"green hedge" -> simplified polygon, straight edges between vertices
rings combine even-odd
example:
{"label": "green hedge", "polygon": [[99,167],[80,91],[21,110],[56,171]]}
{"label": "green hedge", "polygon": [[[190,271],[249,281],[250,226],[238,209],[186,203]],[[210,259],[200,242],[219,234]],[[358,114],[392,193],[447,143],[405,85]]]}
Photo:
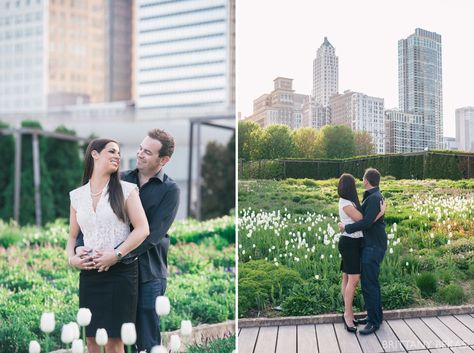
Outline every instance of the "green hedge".
{"label": "green hedge", "polygon": [[347,159],[321,160],[273,160],[241,162],[239,171],[241,179],[271,179],[300,178],[309,178],[321,180],[339,177],[343,173],[349,173],[361,177],[366,169],[370,167],[378,169],[382,175],[390,175],[398,179],[449,179],[454,180],[474,178],[474,153],[468,153],[458,154],[446,151],[432,151],[422,154],[394,154],[376,155]]}

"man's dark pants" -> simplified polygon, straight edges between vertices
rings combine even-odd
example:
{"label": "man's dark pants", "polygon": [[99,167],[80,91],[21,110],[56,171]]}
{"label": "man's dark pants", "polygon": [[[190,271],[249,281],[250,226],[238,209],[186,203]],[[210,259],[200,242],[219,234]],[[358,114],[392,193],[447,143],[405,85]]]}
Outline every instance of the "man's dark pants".
{"label": "man's dark pants", "polygon": [[155,305],[156,297],[164,295],[166,288],[167,282],[166,278],[160,278],[144,283],[140,283],[138,295],[138,305],[136,326],[137,330],[137,340],[138,352],[145,350],[150,353],[152,347],[161,343],[160,326],[159,316],[156,314]]}
{"label": "man's dark pants", "polygon": [[368,323],[370,323],[377,327],[381,325],[383,318],[380,287],[379,280],[380,267],[385,253],[384,249],[377,247],[367,246],[362,247],[361,266],[361,284],[366,310],[367,308]]}

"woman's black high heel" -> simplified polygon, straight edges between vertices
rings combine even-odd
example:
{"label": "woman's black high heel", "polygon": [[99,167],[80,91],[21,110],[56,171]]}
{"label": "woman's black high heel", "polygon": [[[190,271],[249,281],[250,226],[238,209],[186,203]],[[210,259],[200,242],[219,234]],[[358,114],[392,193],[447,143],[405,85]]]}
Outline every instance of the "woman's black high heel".
{"label": "woman's black high heel", "polygon": [[357,329],[355,326],[348,326],[345,319],[345,318],[343,313],[342,317],[345,329],[349,332],[354,333],[356,333]]}

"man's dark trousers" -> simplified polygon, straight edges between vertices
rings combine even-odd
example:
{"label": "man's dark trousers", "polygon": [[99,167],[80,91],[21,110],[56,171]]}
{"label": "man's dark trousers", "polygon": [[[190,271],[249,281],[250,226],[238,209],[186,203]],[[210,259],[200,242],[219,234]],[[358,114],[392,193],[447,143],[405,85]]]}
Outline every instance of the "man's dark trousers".
{"label": "man's dark trousers", "polygon": [[368,322],[378,327],[382,324],[383,318],[381,299],[381,294],[379,280],[380,266],[384,257],[385,250],[378,247],[371,246],[362,248],[361,265],[361,285],[366,309],[367,309]]}
{"label": "man's dark trousers", "polygon": [[138,335],[137,336],[137,341],[138,351],[146,350],[146,352],[150,352],[153,346],[161,344],[160,327],[159,317],[156,313],[155,306],[156,297],[164,295],[167,283],[167,278],[159,278],[141,284],[139,285],[137,319],[136,323]]}

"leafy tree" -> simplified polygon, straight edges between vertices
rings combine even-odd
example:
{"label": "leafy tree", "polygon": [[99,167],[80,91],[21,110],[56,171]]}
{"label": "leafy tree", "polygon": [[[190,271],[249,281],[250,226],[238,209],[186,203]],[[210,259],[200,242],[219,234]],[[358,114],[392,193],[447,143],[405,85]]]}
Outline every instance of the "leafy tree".
{"label": "leafy tree", "polygon": [[326,125],[320,130],[322,147],[325,152],[326,157],[331,159],[334,158],[345,158],[354,156],[355,151],[355,147],[354,138],[352,130],[348,127],[343,125]]}
{"label": "leafy tree", "polygon": [[293,140],[291,136],[291,131],[287,125],[278,125],[271,125],[264,129],[263,132],[261,142],[261,154],[263,159],[268,159],[289,158],[294,156],[294,152],[295,150]]}
{"label": "leafy tree", "polygon": [[[74,141],[70,141],[53,138],[48,138],[47,150],[45,154],[45,161],[52,178],[53,207],[57,217],[69,218],[69,192],[80,185],[83,171],[83,164],[80,155],[81,147],[79,143]],[[70,130],[63,126],[59,126],[55,131],[61,133],[68,134],[74,136],[76,135],[75,131]]]}
{"label": "leafy tree", "polygon": [[[14,139],[12,135],[4,135],[0,134],[0,166],[1,164],[0,173],[0,219],[8,220],[13,217],[13,191],[14,169],[14,156],[15,154]],[[9,127],[8,125],[0,121],[0,129]]]}
{"label": "leafy tree", "polygon": [[324,152],[321,147],[321,143],[318,131],[317,129],[307,127],[305,128],[301,128],[293,131],[292,135],[293,141],[295,145],[295,156],[302,158],[311,159],[324,157]]}
{"label": "leafy tree", "polygon": [[375,152],[375,145],[374,145],[372,136],[367,132],[365,131],[355,131],[354,133],[353,131],[354,136],[355,148],[355,154],[356,156],[360,156],[374,154]]}
{"label": "leafy tree", "polygon": [[213,218],[228,214],[235,206],[235,133],[226,146],[214,141],[208,143],[202,164],[202,172],[203,182],[201,187],[202,205],[202,218],[205,219]]}
{"label": "leafy tree", "polygon": [[238,126],[238,155],[240,159],[250,160],[258,154],[257,150],[259,141],[258,142],[258,138],[261,134],[261,127],[256,123],[252,121],[247,120],[245,121],[239,121]]}

